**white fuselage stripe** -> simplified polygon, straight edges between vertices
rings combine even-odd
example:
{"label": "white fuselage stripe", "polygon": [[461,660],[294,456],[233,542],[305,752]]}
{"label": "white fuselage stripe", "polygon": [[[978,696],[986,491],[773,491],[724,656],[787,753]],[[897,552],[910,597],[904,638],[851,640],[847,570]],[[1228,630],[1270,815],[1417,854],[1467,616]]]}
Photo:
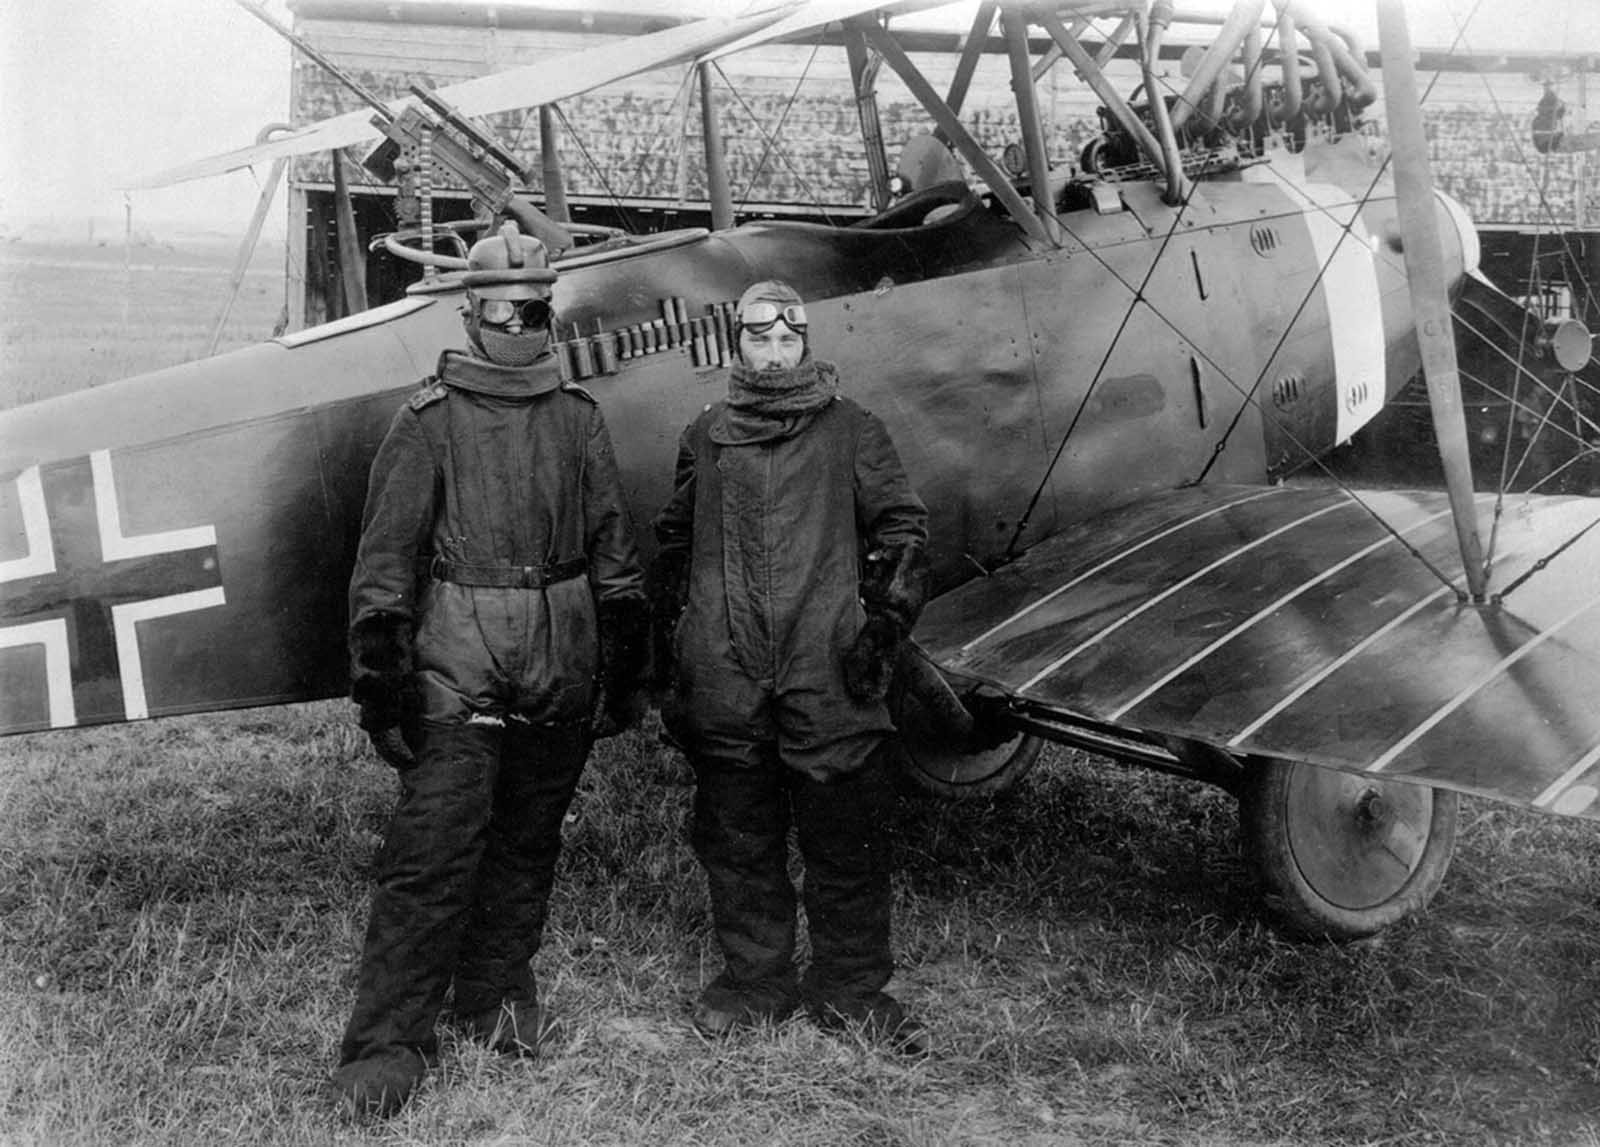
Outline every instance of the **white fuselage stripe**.
{"label": "white fuselage stripe", "polygon": [[1211,572],[1258,548],[1275,538],[1325,514],[1360,504],[1353,500],[1335,503],[1305,515],[1233,550],[1177,582],[1100,630],[1049,665],[1020,686],[1019,692],[1025,692],[1052,674],[1083,651]]}
{"label": "white fuselage stripe", "polygon": [[1072,588],[1146,548],[1193,525],[1232,508],[1274,493],[1274,488],[1267,488],[1179,522],[1133,546],[1118,552],[1084,572],[1038,598],[963,645],[958,652],[965,654],[986,640]]}
{"label": "white fuselage stripe", "polygon": [[[1397,540],[1396,535],[1385,535],[1272,602],[1166,674],[1110,715],[1110,720],[1115,721],[1180,676],[1257,624],[1276,613],[1299,596],[1373,553]],[[1451,512],[1447,509],[1428,516],[1399,532],[1400,537],[1448,515]]]}
{"label": "white fuselage stripe", "polygon": [[1330,185],[1310,183],[1292,186],[1316,207],[1304,215],[1321,275],[1334,363],[1337,401],[1335,443],[1342,443],[1383,408],[1385,397],[1385,345],[1381,303],[1373,248],[1358,206],[1347,192]]}

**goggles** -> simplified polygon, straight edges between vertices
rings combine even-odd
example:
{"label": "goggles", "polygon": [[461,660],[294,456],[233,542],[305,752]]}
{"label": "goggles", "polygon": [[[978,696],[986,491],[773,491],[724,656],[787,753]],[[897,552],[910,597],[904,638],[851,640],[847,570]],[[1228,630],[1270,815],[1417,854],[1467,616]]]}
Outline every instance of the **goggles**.
{"label": "goggles", "polygon": [[740,317],[741,326],[754,334],[762,334],[780,320],[794,332],[804,334],[807,326],[807,318],[803,305],[797,303],[782,305],[763,300],[758,300],[748,305]]}
{"label": "goggles", "polygon": [[478,299],[478,315],[481,322],[495,326],[505,326],[518,316],[524,327],[541,328],[548,324],[551,314],[551,307],[548,300],[539,298],[522,300],[486,299]]}

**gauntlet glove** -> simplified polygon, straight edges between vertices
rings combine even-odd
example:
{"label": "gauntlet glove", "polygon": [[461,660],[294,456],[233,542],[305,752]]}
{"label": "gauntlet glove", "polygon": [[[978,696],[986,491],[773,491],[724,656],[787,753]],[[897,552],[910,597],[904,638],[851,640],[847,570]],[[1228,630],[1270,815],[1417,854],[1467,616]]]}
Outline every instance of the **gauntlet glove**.
{"label": "gauntlet glove", "polygon": [[867,555],[861,587],[861,600],[867,616],[860,632],[843,657],[844,686],[852,699],[863,705],[882,701],[887,693],[902,646],[919,616],[928,596],[929,568],[924,547],[916,541],[883,546]]}
{"label": "gauntlet glove", "polygon": [[394,768],[405,771],[417,763],[401,733],[401,725],[412,705],[411,668],[411,628],[408,621],[390,616],[381,616],[351,630],[350,641],[352,672],[351,696],[360,707],[359,725],[368,735],[377,754]]}
{"label": "gauntlet glove", "polygon": [[613,736],[638,723],[646,707],[644,689],[650,628],[649,606],[642,597],[625,597],[601,602],[599,608],[600,664],[594,709],[591,719],[591,731],[596,739]]}

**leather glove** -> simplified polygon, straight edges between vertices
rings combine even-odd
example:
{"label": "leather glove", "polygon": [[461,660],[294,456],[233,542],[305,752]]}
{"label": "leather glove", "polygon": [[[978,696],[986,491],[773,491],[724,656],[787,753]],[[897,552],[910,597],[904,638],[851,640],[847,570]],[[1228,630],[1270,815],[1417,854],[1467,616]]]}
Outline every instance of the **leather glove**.
{"label": "leather glove", "polygon": [[353,629],[350,636],[352,675],[351,695],[360,707],[359,725],[367,732],[375,750],[384,761],[400,771],[414,767],[416,761],[401,732],[401,724],[414,706],[410,683],[411,655],[411,628],[408,621],[394,616],[378,616]]}
{"label": "leather glove", "polygon": [[845,653],[843,661],[843,672],[846,691],[853,700],[862,705],[880,702],[886,697],[905,633],[900,623],[886,613],[869,614],[857,636]]}
{"label": "leather glove", "polygon": [[866,555],[860,592],[867,618],[859,634],[845,654],[843,663],[846,692],[859,704],[871,704],[884,700],[891,685],[902,645],[916,621],[928,596],[930,573],[925,550],[921,542],[909,541],[882,546]]}
{"label": "leather glove", "polygon": [[644,598],[627,597],[603,601],[599,607],[600,666],[595,701],[590,723],[592,735],[597,739],[613,736],[635,725],[642,719],[648,704],[645,688],[646,663],[650,633],[650,610]]}

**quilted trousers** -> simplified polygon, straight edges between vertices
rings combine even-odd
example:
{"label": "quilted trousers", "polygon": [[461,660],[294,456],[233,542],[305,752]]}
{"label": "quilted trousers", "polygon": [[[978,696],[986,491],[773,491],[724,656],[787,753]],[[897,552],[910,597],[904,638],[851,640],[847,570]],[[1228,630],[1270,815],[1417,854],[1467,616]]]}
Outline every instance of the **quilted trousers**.
{"label": "quilted trousers", "polygon": [[463,724],[423,723],[415,750],[417,766],[402,773],[402,792],[377,861],[377,879],[358,977],[357,1000],[341,1045],[340,1064],[391,1054],[396,1048],[410,1048],[430,1057],[436,1048],[435,1024],[453,980],[456,1012],[466,1016],[508,1003],[537,1003],[530,961],[539,947],[561,842],[561,829],[591,744],[586,727],[541,728],[518,722],[475,721]]}
{"label": "quilted trousers", "polygon": [[[779,1002],[803,999],[808,1006],[856,1016],[874,1005],[892,974],[890,848],[883,832],[892,812],[894,796],[886,755],[880,747],[859,769],[823,782],[781,765],[775,750],[745,755],[740,762],[697,754],[692,844],[708,878],[714,928],[726,964],[717,986],[765,1011],[780,1012]],[[802,983],[796,985],[796,904],[803,900],[813,956]],[[804,867],[803,892],[798,898],[787,869],[790,824],[795,827]]]}

